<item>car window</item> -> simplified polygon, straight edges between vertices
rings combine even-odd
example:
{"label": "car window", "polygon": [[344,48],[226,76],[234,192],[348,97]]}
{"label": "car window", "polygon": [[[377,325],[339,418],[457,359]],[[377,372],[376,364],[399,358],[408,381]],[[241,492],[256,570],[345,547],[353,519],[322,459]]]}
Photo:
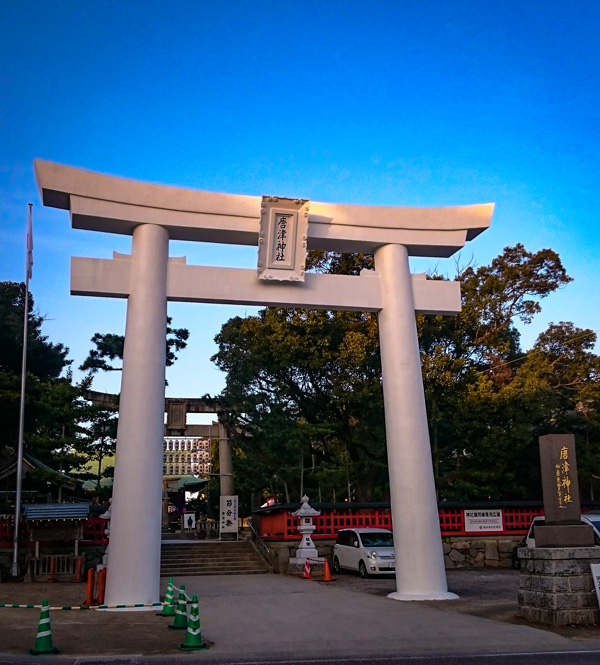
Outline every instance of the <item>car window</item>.
{"label": "car window", "polygon": [[586,518],[595,529],[594,536],[596,545],[600,545],[600,538],[598,534],[600,531],[600,517],[587,517],[586,515]]}
{"label": "car window", "polygon": [[536,517],[532,522],[528,535],[529,539],[534,537],[534,533],[533,531],[534,527],[539,526],[544,526],[545,524],[545,519]]}
{"label": "car window", "polygon": [[393,547],[393,534],[385,532],[375,532],[371,533],[362,533],[361,536],[362,543],[364,547]]}
{"label": "car window", "polygon": [[345,546],[353,546],[353,542],[356,540],[356,536],[354,532],[350,530],[340,531],[338,537],[338,544]]}

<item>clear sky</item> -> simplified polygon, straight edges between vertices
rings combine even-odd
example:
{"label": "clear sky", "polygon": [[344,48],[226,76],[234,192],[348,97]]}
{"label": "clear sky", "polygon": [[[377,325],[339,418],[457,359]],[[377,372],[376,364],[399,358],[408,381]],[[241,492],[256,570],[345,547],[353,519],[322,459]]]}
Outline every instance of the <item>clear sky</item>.
{"label": "clear sky", "polygon": [[[460,259],[485,265],[506,246],[520,242],[532,251],[548,247],[558,251],[574,283],[543,301],[543,313],[523,330],[523,346],[528,349],[550,321],[572,321],[578,326],[600,330],[598,283],[600,150],[600,4],[597,0],[555,1],[423,0],[416,2],[298,1],[146,2],[0,2],[0,280],[23,281],[27,202],[34,202],[34,264],[31,290],[50,340],[67,344],[75,368],[85,359],[94,332],[124,332],[125,301],[69,296],[69,256],[111,257],[113,250],[129,252],[130,237],[71,230],[67,212],[41,207],[31,163],[37,157],[120,176],[215,191],[257,195],[274,194],[334,202],[379,205],[433,206],[496,202],[492,228],[470,244]],[[190,328],[191,344],[168,374],[170,396],[194,396],[221,391],[225,379],[208,360],[215,349],[213,337],[230,316],[255,311],[245,307],[169,304],[175,325]],[[171,255],[188,255],[188,263],[255,267],[256,249],[171,243]],[[119,375],[97,375],[95,389],[119,391]],[[452,275],[455,261],[415,261],[414,270],[436,266]]]}

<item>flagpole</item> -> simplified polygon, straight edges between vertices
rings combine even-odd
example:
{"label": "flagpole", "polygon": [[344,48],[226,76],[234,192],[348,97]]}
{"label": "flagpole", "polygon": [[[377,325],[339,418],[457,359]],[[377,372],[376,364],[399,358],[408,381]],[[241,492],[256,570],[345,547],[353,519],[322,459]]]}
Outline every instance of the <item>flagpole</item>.
{"label": "flagpole", "polygon": [[21,512],[22,478],[23,460],[25,395],[26,379],[28,327],[28,309],[29,283],[32,273],[32,251],[33,247],[32,238],[32,203],[29,203],[29,214],[27,227],[25,299],[24,306],[23,340],[20,406],[17,457],[16,482],[14,523],[13,557],[11,571],[11,577],[19,577],[18,553],[19,549],[19,531]]}

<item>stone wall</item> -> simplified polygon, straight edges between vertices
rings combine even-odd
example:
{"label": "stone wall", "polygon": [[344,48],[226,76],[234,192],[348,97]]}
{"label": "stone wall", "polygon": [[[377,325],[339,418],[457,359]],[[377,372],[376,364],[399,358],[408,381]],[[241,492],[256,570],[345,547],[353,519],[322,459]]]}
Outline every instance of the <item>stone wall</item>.
{"label": "stone wall", "polygon": [[[522,536],[518,536],[513,538],[493,536],[483,537],[479,535],[475,537],[449,537],[443,538],[443,545],[445,568],[496,567],[511,567],[513,563],[513,551],[521,544]],[[270,562],[275,573],[287,574],[289,558],[294,556],[300,540],[292,542],[287,541],[271,542],[266,543],[270,551]],[[330,563],[333,555],[334,540],[314,541],[320,557],[329,557]]]}
{"label": "stone wall", "polygon": [[513,564],[513,552],[521,544],[522,536],[510,538],[505,536],[491,536],[483,537],[479,535],[475,537],[446,537],[442,539],[445,565],[446,569],[457,568],[486,567],[503,567],[510,568]]}
{"label": "stone wall", "polygon": [[597,625],[600,621],[600,611],[594,587],[590,564],[600,562],[598,547],[577,547],[575,548],[523,548],[519,550],[520,566],[520,587],[518,595],[518,616],[534,622],[557,626],[572,625]]}

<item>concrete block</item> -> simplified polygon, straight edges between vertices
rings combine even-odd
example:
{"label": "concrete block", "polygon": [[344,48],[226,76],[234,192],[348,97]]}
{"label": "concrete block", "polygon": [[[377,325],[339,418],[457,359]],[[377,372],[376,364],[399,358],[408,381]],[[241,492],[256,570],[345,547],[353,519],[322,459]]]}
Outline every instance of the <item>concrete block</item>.
{"label": "concrete block", "polygon": [[466,541],[458,541],[453,544],[453,548],[458,551],[463,552],[470,549],[470,542]]}
{"label": "concrete block", "polygon": [[585,575],[580,575],[568,578],[568,590],[572,592],[588,592],[593,590],[594,588],[593,580],[591,574]]}
{"label": "concrete block", "polygon": [[594,545],[594,532],[592,527],[588,525],[579,524],[575,525],[539,526],[535,527],[535,532],[536,548],[551,548],[572,549],[575,547],[589,547]]}
{"label": "concrete block", "polygon": [[534,569],[534,562],[529,559],[520,559],[520,566],[521,574],[527,574],[529,577],[533,573]]}
{"label": "concrete block", "polygon": [[442,544],[443,548],[443,551],[444,555],[449,554],[452,548],[451,544],[448,542],[444,541]]}
{"label": "concrete block", "polygon": [[498,551],[501,553],[508,553],[512,554],[513,548],[514,550],[514,545],[513,541],[507,540],[500,540],[498,543]]}
{"label": "concrete block", "polygon": [[444,564],[446,569],[453,569],[455,566],[454,562],[450,559],[448,555],[445,555],[444,558]]}
{"label": "concrete block", "polygon": [[532,584],[532,577],[529,575],[524,575],[522,571],[521,570],[519,589],[524,590],[531,590]]}
{"label": "concrete block", "polygon": [[483,539],[471,539],[470,544],[471,548],[479,550],[484,550],[486,545],[487,540]]}
{"label": "concrete block", "polygon": [[452,561],[457,562],[463,562],[465,559],[465,555],[458,551],[453,549],[448,555],[448,556]]}
{"label": "concrete block", "polygon": [[486,541],[485,548],[485,556],[486,562],[494,561],[498,561],[499,557],[498,548],[496,542],[492,541]]}
{"label": "concrete block", "polygon": [[545,621],[541,621],[544,623],[556,626],[565,626],[571,624],[571,612],[567,610],[559,610],[554,612],[550,612],[547,616],[544,616]]}
{"label": "concrete block", "polygon": [[558,625],[596,625],[599,621],[600,612],[589,609],[582,609],[578,610],[572,610],[568,612],[567,624],[555,624]]}
{"label": "concrete block", "polygon": [[594,592],[581,592],[576,595],[578,599],[578,609],[599,609],[598,602],[596,595],[594,590]]}

